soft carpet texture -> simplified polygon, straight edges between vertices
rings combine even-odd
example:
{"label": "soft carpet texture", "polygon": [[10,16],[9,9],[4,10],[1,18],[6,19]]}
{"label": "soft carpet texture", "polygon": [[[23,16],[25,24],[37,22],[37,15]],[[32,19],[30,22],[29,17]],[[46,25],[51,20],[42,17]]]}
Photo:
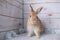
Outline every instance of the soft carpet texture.
{"label": "soft carpet texture", "polygon": [[47,34],[41,35],[41,37],[40,38],[36,38],[36,36],[28,37],[26,33],[24,34],[18,35],[17,37],[9,39],[10,40],[60,40],[60,35],[58,34]]}

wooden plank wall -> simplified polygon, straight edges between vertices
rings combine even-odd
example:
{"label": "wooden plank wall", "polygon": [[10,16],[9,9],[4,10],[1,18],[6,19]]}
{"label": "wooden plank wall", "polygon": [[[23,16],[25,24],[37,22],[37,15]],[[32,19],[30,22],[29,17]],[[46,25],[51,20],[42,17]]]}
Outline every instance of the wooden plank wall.
{"label": "wooden plank wall", "polygon": [[[0,0],[0,40],[2,40],[6,32],[12,30],[22,27],[23,22],[22,9],[22,0]],[[17,25],[22,24],[19,26]]]}
{"label": "wooden plank wall", "polygon": [[44,26],[47,30],[46,31],[48,34],[50,32],[56,34],[60,34],[60,0],[24,0],[24,26],[26,29],[26,24],[28,16],[30,15],[29,8],[29,4],[32,4],[34,10],[35,10],[40,7],[43,7],[43,9],[38,15],[38,16],[41,20]]}

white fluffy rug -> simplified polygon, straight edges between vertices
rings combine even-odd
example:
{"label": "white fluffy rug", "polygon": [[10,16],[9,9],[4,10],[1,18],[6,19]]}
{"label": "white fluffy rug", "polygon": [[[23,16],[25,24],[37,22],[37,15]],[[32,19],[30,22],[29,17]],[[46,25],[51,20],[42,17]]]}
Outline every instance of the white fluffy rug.
{"label": "white fluffy rug", "polygon": [[37,36],[28,37],[27,34],[23,34],[19,35],[16,37],[9,40],[60,40],[60,35],[58,34],[46,34],[42,35],[39,39],[37,38],[35,37]]}

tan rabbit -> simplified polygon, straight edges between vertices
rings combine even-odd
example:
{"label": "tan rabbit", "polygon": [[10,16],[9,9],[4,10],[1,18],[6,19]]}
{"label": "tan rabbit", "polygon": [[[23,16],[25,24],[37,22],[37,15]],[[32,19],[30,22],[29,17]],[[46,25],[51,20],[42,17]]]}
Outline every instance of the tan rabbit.
{"label": "tan rabbit", "polygon": [[29,38],[31,35],[32,37],[32,33],[35,33],[36,37],[40,37],[41,33],[45,30],[44,29],[42,25],[40,20],[37,15],[42,9],[44,7],[38,8],[35,12],[33,9],[31,5],[31,3],[29,7],[31,13],[29,14],[31,14],[28,19],[27,26],[27,30]]}

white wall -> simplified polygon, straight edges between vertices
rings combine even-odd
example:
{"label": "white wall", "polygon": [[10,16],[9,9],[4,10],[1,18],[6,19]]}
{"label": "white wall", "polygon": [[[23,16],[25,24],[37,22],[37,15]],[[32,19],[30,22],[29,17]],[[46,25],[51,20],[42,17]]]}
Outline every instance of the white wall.
{"label": "white wall", "polygon": [[[47,33],[51,33],[49,32],[56,34],[54,33],[59,34],[60,32],[60,0],[24,0],[24,19],[25,17],[24,21],[24,25],[26,29],[26,25],[27,19],[30,13],[29,10],[29,4],[33,4],[32,5],[35,10],[40,7],[43,7],[43,9],[39,15],[38,13],[38,16],[41,20],[44,26],[47,30],[46,31]],[[48,15],[51,14],[51,16]]]}
{"label": "white wall", "polygon": [[[6,31],[18,28],[22,27],[22,26],[23,22],[22,24],[23,20],[22,17],[23,19],[22,14],[22,0],[0,0],[0,40],[3,39],[4,35],[6,32],[4,31]],[[20,24],[22,25],[18,26],[20,22]]]}

